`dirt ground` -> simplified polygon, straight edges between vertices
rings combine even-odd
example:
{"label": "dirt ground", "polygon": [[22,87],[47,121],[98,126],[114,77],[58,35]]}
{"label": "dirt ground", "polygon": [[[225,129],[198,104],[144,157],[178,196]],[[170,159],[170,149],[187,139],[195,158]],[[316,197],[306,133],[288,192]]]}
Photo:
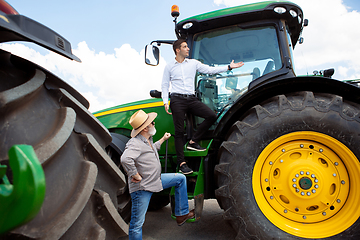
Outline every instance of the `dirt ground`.
{"label": "dirt ground", "polygon": [[[200,221],[192,223],[186,223],[182,226],[177,226],[176,221],[171,218],[171,207],[168,205],[160,210],[148,212],[146,218],[143,228],[143,240],[157,240],[162,239],[181,240],[185,239],[189,240],[196,239],[207,239],[216,240],[235,239],[236,235],[235,231],[232,228],[222,217],[223,211],[218,205],[217,201],[214,199],[209,200],[205,200],[203,213]],[[193,201],[189,201],[190,209],[193,205]],[[118,240],[123,240],[128,239],[128,237],[123,237]]]}

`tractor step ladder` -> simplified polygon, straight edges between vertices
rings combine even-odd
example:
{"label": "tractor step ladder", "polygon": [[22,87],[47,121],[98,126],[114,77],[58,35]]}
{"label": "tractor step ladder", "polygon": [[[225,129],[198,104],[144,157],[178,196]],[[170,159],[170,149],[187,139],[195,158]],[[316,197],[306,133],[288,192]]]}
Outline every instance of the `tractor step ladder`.
{"label": "tractor step ladder", "polygon": [[[188,199],[194,199],[195,218],[187,220],[187,222],[193,222],[198,221],[201,217],[204,201],[204,182],[205,178],[204,173],[204,161],[208,153],[209,147],[211,146],[212,140],[208,141],[204,141],[199,144],[204,148],[206,144],[206,151],[191,151],[186,149],[187,145],[184,146],[184,156],[187,161],[188,166],[195,172],[185,175],[187,179]],[[170,194],[170,200],[172,211],[172,218],[175,218],[175,211],[174,213],[175,205],[175,187],[172,187]]]}

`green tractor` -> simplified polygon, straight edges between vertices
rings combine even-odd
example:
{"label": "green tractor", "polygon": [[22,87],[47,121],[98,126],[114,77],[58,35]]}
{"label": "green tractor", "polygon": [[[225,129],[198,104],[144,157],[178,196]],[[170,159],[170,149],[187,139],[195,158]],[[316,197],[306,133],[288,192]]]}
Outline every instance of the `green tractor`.
{"label": "green tractor", "polygon": [[[308,22],[299,6],[290,2],[268,1],[224,9],[195,16],[177,22],[178,12],[175,6],[173,13],[176,38],[186,38],[190,50],[190,57],[209,65],[227,65],[231,60],[242,61],[246,64],[241,68],[215,75],[198,74],[194,79],[198,98],[213,110],[219,116],[200,144],[208,150],[204,152],[184,151],[185,157],[194,173],[188,176],[188,199],[195,199],[196,221],[200,218],[204,199],[216,198],[224,212],[223,216],[236,230],[238,239],[360,239],[360,163],[360,89],[352,84],[332,79],[333,68],[312,76],[295,76],[292,51],[298,42],[302,42],[301,33]],[[139,109],[158,113],[156,141],[166,131],[174,134],[172,118],[165,112],[159,91],[151,91],[152,99],[125,104],[93,113],[110,132],[114,141],[107,148],[108,153],[119,167],[119,158],[130,135],[131,127],[128,122],[131,115]],[[168,144],[160,150],[163,172],[177,172],[174,139],[170,138]],[[159,63],[159,45],[171,44],[173,40],[157,40],[146,46],[145,64],[155,65]],[[202,119],[188,115],[186,120],[185,144]],[[122,214],[128,216],[130,199],[126,192],[119,195]],[[151,206],[156,209],[168,203],[168,192],[156,196]]]}

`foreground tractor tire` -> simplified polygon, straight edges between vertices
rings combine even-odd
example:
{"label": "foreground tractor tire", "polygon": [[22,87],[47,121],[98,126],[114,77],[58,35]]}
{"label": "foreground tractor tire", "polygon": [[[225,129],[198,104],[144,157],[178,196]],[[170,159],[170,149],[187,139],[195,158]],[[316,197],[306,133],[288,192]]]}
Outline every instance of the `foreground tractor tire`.
{"label": "foreground tractor tire", "polygon": [[360,147],[360,104],[346,101],[341,96],[309,92],[298,92],[292,94],[276,96],[251,109],[238,121],[232,127],[220,150],[220,162],[215,168],[219,187],[215,192],[220,205],[225,211],[224,216],[237,232],[237,239],[306,239],[310,238],[343,239],[360,239],[360,191]]}
{"label": "foreground tractor tire", "polygon": [[122,166],[120,162],[121,155],[122,155],[125,149],[126,143],[128,142],[129,138],[123,135],[122,135],[115,133],[111,133],[112,139],[112,141],[109,146],[105,149],[108,155],[119,169],[123,173],[126,180],[126,184],[120,189],[118,191],[118,198],[117,196],[118,204],[118,211],[121,216],[126,223],[129,224],[131,219],[131,197],[129,192],[127,176],[125,171]]}
{"label": "foreground tractor tire", "polygon": [[[46,193],[44,202],[39,212],[33,220],[0,237],[2,239],[116,239],[127,234],[128,226],[118,212],[118,190],[124,188],[126,181],[124,175],[108,156],[104,149],[111,141],[111,136],[107,130],[88,110],[89,104],[80,94],[65,83],[44,69],[30,62],[0,50],[0,160],[1,164],[7,164],[8,160],[7,152],[10,147],[16,144],[25,144],[33,146],[36,154],[44,169],[46,181]],[[11,171],[8,176],[11,180]]]}

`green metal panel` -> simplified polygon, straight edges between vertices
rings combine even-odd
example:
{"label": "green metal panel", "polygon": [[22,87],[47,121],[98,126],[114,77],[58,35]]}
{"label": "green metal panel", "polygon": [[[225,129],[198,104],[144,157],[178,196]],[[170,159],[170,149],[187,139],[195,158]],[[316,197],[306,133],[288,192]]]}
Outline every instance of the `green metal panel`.
{"label": "green metal panel", "polygon": [[[162,137],[166,131],[173,135],[175,134],[172,116],[166,113],[163,104],[162,99],[151,98],[153,99],[150,99],[134,102],[117,106],[93,113],[106,128],[113,132],[125,135],[130,137],[130,131],[133,129],[129,123],[130,117],[137,111],[141,109],[147,113],[152,112],[156,112],[158,115],[155,121],[155,125],[157,132],[154,137],[154,141],[156,141]],[[170,137],[168,145],[168,155],[174,155],[176,154],[174,142],[174,138]],[[159,152],[160,155],[165,155],[165,144],[162,144],[161,148]]]}
{"label": "green metal panel", "polygon": [[206,13],[187,18],[179,22],[180,23],[187,21],[191,19],[195,19],[199,21],[202,21],[217,17],[229,15],[234,14],[239,14],[245,12],[251,11],[264,9],[267,6],[272,3],[283,2],[287,2],[285,1],[266,1],[262,2],[250,4],[239,6],[223,9]]}

